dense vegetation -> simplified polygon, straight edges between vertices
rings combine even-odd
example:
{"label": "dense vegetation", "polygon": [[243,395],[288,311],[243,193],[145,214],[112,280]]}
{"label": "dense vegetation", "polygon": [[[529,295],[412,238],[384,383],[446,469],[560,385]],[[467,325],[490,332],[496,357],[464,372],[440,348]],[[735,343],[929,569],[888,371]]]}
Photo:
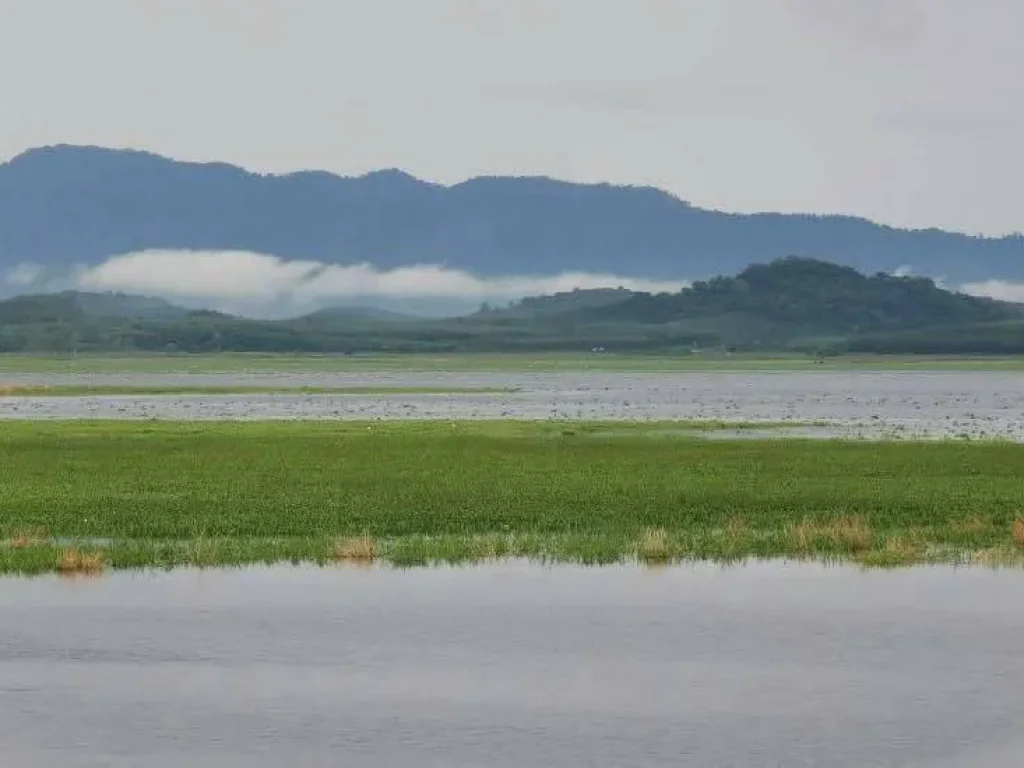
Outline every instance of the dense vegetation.
{"label": "dense vegetation", "polygon": [[750,556],[832,556],[880,564],[953,559],[968,554],[1014,560],[1024,546],[1024,486],[1019,479],[1024,446],[993,443],[853,443],[806,441],[712,441],[682,434],[679,425],[604,425],[581,423],[232,423],[226,424],[10,423],[0,435],[0,463],[5,480],[0,505],[0,570],[53,570],[68,547],[53,540],[70,539],[117,567],[381,556],[402,563],[517,555],[592,562],[626,559],[727,558]]}
{"label": "dense vegetation", "polygon": [[348,264],[368,262],[382,269],[417,263],[441,263],[479,275],[538,274],[584,271],[619,274],[627,264],[631,275],[665,279],[706,278],[785,254],[827,257],[867,272],[896,269],[902,264],[961,283],[994,278],[1024,278],[1024,237],[985,238],[935,230],[902,230],[851,217],[775,214],[740,215],[698,208],[654,188],[575,184],[544,178],[477,178],[450,187],[424,182],[398,171],[380,171],[353,179],[320,172],[264,176],[222,163],[181,163],[148,153],[87,147],[60,146],[31,150],[0,166],[0,267],[23,262],[54,271],[95,264],[119,254],[150,249],[247,250],[286,258]]}
{"label": "dense vegetation", "polygon": [[696,350],[761,351],[785,350],[818,353],[857,352],[1011,354],[1024,352],[1024,307],[946,291],[925,278],[886,275],[864,276],[850,268],[815,260],[789,258],[762,265],[752,265],[738,275],[699,282],[679,293],[654,295],[621,290],[580,291],[527,299],[504,309],[485,307],[472,316],[442,320],[417,318],[381,312],[323,311],[290,320],[256,320],[203,310],[189,311],[158,300],[114,294],[63,293],[17,297],[0,303],[0,353],[133,352],[285,352],[318,353],[582,351],[597,348],[616,351],[692,353]]}

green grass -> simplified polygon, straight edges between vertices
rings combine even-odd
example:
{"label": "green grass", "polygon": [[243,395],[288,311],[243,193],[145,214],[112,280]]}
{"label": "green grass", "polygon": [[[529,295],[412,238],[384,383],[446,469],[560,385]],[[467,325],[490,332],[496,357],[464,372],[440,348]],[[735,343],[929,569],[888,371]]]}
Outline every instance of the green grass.
{"label": "green grass", "polygon": [[399,565],[466,561],[507,556],[586,563],[773,557],[850,559],[877,566],[970,560],[1016,562],[1024,552],[1024,446],[1005,444],[704,440],[686,434],[689,424],[609,424],[505,422],[237,423],[11,422],[0,429],[0,571],[31,573],[56,570],[61,563],[87,562],[126,567],[332,561],[358,550],[352,539],[372,542],[373,557]]}
{"label": "green grass", "polygon": [[0,373],[167,373],[178,372],[207,373],[223,372],[418,371],[582,371],[590,370],[627,371],[715,371],[746,370],[769,371],[876,370],[997,370],[1024,371],[1024,357],[843,356],[818,362],[809,357],[788,355],[764,356],[736,355],[732,356],[599,354],[579,353],[409,355],[362,355],[352,356],[270,355],[223,353],[204,355],[154,355],[53,357],[0,355]]}
{"label": "green grass", "polygon": [[482,394],[515,392],[513,388],[504,388],[428,386],[356,386],[334,387],[234,385],[138,385],[134,384],[118,385],[40,385],[26,384],[6,385],[0,384],[0,397],[70,397],[93,396],[167,395],[292,394],[317,395],[406,395],[429,394]]}

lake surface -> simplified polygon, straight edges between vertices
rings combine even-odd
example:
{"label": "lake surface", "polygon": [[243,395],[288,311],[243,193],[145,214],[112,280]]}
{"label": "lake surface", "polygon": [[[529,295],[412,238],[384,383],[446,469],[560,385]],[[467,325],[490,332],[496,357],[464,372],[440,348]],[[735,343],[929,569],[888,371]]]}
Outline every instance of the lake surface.
{"label": "lake surface", "polygon": [[703,419],[750,422],[767,421],[821,421],[832,427],[824,436],[997,438],[1024,441],[1024,374],[1008,372],[913,372],[683,372],[679,373],[573,372],[529,373],[366,373],[110,375],[9,374],[4,379],[7,384],[286,386],[337,387],[351,386],[515,388],[516,392],[415,395],[227,395],[0,398],[0,419],[49,419],[58,418],[223,420],[228,419],[598,419],[602,420]]}
{"label": "lake surface", "polygon": [[94,581],[0,579],[0,756],[11,766],[180,766],[278,768],[282,765],[431,767],[620,766],[1018,766],[1024,742],[1024,572],[934,568],[884,572],[773,563],[730,568],[707,565],[666,569],[541,567],[520,562],[460,569],[386,570],[283,568],[155,574],[119,573]]}

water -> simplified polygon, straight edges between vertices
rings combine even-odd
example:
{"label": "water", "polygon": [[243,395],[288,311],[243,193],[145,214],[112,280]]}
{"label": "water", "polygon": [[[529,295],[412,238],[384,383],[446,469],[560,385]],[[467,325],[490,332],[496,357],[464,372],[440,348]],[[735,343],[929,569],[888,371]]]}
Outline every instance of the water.
{"label": "water", "polygon": [[1024,441],[1024,374],[1000,372],[822,372],[683,373],[567,372],[539,373],[364,373],[121,375],[20,374],[6,377],[10,384],[161,384],[336,387],[340,386],[459,387],[516,388],[517,392],[415,395],[229,395],[0,398],[0,419],[89,418],[116,419],[482,419],[505,418],[540,419],[706,419],[739,422],[787,421],[822,422],[830,426],[816,436],[869,437],[952,437],[995,438]]}
{"label": "water", "polygon": [[802,565],[762,564],[726,569],[708,565],[655,571],[624,567],[589,569],[509,563],[470,568],[408,571],[292,568],[115,575],[94,581],[1,580],[0,590],[0,752],[8,766],[282,766],[615,766],[1017,766],[1024,751],[1024,573],[937,568],[884,572]]}

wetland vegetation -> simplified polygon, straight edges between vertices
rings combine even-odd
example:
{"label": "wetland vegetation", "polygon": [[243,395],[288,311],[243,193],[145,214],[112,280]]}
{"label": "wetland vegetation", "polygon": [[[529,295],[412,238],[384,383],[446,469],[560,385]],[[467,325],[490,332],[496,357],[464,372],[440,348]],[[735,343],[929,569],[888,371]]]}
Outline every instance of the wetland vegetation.
{"label": "wetland vegetation", "polygon": [[634,560],[656,563],[695,559],[729,560],[768,557],[851,560],[870,565],[973,561],[1016,564],[1024,555],[1024,446],[1009,443],[821,441],[788,439],[707,441],[694,434],[722,426],[708,423],[607,424],[578,422],[146,423],[76,422],[10,422],[0,437],[0,570],[11,572],[93,572],[105,568],[236,565],[287,561],[422,564],[522,557],[551,562],[605,563]]}
{"label": "wetland vegetation", "polygon": [[512,388],[439,386],[286,386],[231,384],[220,385],[162,384],[0,384],[0,397],[63,397],[154,395],[255,395],[259,394],[320,395],[401,395],[444,394],[448,395],[469,394],[494,394],[516,391]]}
{"label": "wetland vegetation", "polygon": [[161,354],[83,354],[72,357],[49,354],[29,355],[0,354],[0,377],[22,374],[86,374],[341,373],[485,372],[660,372],[745,371],[756,372],[933,370],[938,371],[1024,371],[1024,356],[955,356],[871,355],[818,358],[788,354],[736,354],[666,355],[566,352],[536,352],[532,353],[391,354],[341,355],[233,353]]}

